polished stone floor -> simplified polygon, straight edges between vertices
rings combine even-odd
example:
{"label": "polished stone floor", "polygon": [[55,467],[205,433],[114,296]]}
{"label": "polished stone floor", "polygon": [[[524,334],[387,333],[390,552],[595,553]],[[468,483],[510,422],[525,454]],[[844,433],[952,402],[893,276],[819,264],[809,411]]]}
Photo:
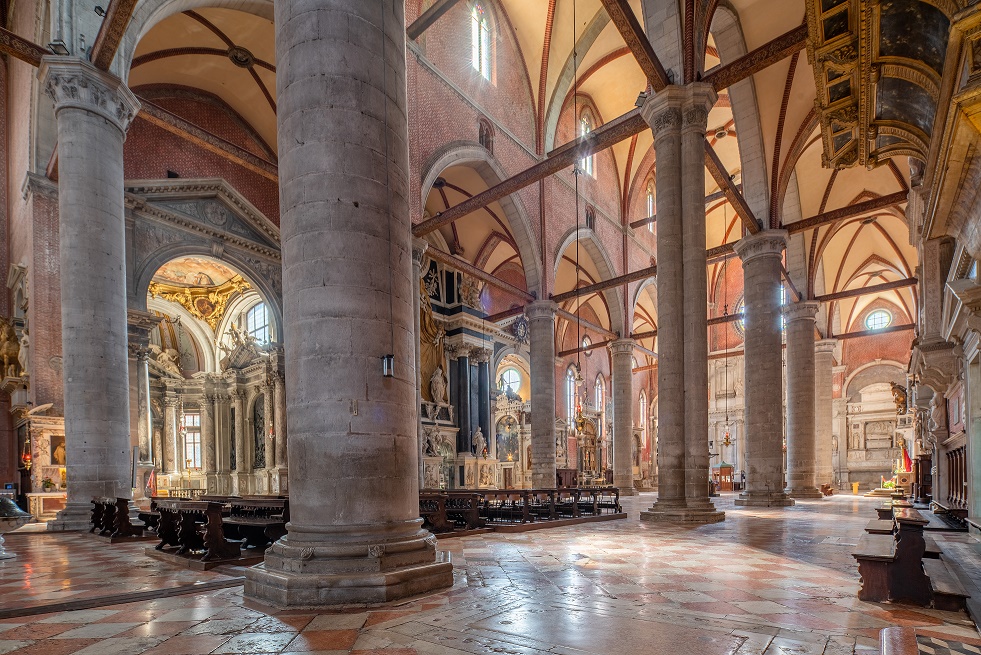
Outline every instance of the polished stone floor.
{"label": "polished stone floor", "polygon": [[[93,535],[14,534],[6,542],[19,559],[0,563],[0,618],[25,606],[61,603],[54,607],[33,609],[30,615],[0,619],[0,653],[63,655],[265,653],[505,654],[606,655],[716,655],[834,655],[878,653],[878,632],[891,625],[921,627],[919,633],[947,639],[978,637],[966,614],[857,601],[858,575],[850,553],[879,500],[841,495],[784,509],[734,509],[731,496],[717,502],[728,514],[724,523],[687,529],[640,524],[637,514],[653,502],[653,493],[624,500],[629,519],[516,534],[488,534],[439,540],[456,565],[456,583],[451,590],[391,606],[329,612],[277,611],[243,600],[239,569],[232,567],[202,574],[175,569],[141,554],[146,544],[112,545]],[[961,534],[938,539],[942,547],[974,554],[975,539]],[[64,611],[75,601],[87,609]],[[224,589],[190,587],[202,583],[209,587],[228,584]]]}

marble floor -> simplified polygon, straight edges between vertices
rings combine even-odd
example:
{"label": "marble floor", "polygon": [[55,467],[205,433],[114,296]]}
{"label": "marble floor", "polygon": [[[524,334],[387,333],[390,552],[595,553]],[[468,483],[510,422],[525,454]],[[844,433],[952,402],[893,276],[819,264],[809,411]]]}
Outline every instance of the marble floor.
{"label": "marble floor", "polygon": [[[637,514],[654,500],[653,493],[625,499],[626,520],[514,534],[488,534],[439,540],[439,548],[449,552],[455,565],[455,586],[443,592],[389,606],[328,612],[278,611],[242,599],[241,570],[231,566],[206,573],[175,569],[141,554],[145,544],[111,545],[94,535],[16,534],[8,536],[6,545],[20,557],[0,563],[0,618],[0,653],[68,655],[251,653],[460,654],[653,655],[845,655],[878,653],[878,631],[893,625],[917,627],[917,634],[946,639],[979,637],[966,614],[858,601],[858,575],[850,553],[879,500],[844,495],[801,503],[790,509],[734,509],[731,495],[717,500],[728,515],[724,523],[687,529],[641,524]],[[959,534],[938,539],[965,556],[977,558],[974,538]],[[969,560],[963,567],[972,578],[981,574],[981,568]],[[25,606],[34,607],[27,616],[11,616]]]}

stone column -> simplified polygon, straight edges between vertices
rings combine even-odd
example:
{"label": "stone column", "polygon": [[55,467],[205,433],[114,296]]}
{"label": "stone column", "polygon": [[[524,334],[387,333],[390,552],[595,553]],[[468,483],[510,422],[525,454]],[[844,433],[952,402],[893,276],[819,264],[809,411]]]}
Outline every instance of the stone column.
{"label": "stone column", "polygon": [[709,496],[708,405],[708,369],[707,282],[705,187],[705,138],[708,114],[718,97],[711,84],[694,83],[687,86],[682,125],[682,225],[684,288],[683,319],[684,341],[685,490],[688,522],[712,523],[724,520],[724,513],[717,511]]}
{"label": "stone column", "polygon": [[494,440],[491,428],[490,387],[489,361],[491,354],[490,349],[482,349],[473,352],[473,356],[477,363],[477,374],[478,378],[477,385],[478,404],[477,410],[477,423],[481,429],[487,443],[489,457],[496,457],[494,453]]}
{"label": "stone column", "polygon": [[641,111],[654,133],[654,144],[657,155],[655,184],[657,203],[656,217],[658,278],[657,283],[658,336],[657,340],[658,358],[658,499],[649,510],[641,513],[641,520],[674,522],[684,520],[686,507],[685,492],[686,447],[685,430],[685,350],[684,294],[682,192],[682,110],[685,98],[684,87],[669,86],[648,98]]}
{"label": "stone column", "polygon": [[531,410],[532,434],[531,438],[532,456],[532,488],[556,488],[555,400],[555,318],[556,304],[550,301],[535,301],[525,307],[529,323],[530,340]]}
{"label": "stone column", "polygon": [[263,428],[264,432],[265,454],[265,468],[270,471],[276,467],[276,459],[273,424],[274,416],[274,384],[271,379],[267,379],[263,392],[263,406],[265,421]]}
{"label": "stone column", "polygon": [[229,411],[228,407],[229,397],[218,392],[214,397],[214,425],[216,456],[216,462],[219,472],[225,476],[223,484],[227,486],[231,468],[230,454],[233,446],[225,440],[226,435],[231,437],[229,426]]}
{"label": "stone column", "polygon": [[815,343],[815,475],[817,484],[834,484],[835,480],[833,464],[833,381],[834,353],[837,343],[835,339],[825,339]]}
{"label": "stone column", "polygon": [[286,405],[284,384],[282,377],[277,374],[273,379],[274,391],[274,411],[273,426],[275,433],[276,464],[282,474],[288,466],[288,439],[286,423]]}
{"label": "stone column", "polygon": [[[404,1],[316,0],[276,3],[277,94],[287,402],[292,456],[289,533],[266,551],[264,563],[248,570],[245,595],[283,606],[307,606],[388,601],[452,585],[452,565],[437,554],[435,537],[422,528],[418,503],[418,448],[409,213],[406,192],[409,186]],[[382,376],[382,357],[394,354],[394,375]]]}
{"label": "stone column", "polygon": [[710,84],[696,83],[684,87],[670,86],[654,95],[645,103],[642,113],[654,130],[655,148],[658,153],[656,184],[658,208],[657,214],[658,308],[658,500],[650,510],[641,514],[641,520],[689,523],[710,523],[724,520],[724,513],[717,511],[708,498],[708,426],[707,293],[705,243],[704,171],[704,138],[708,113],[717,98]]}
{"label": "stone column", "polygon": [[216,459],[214,415],[214,406],[215,398],[211,395],[205,395],[200,407],[201,425],[200,424],[201,434],[202,467],[205,474],[210,477],[217,472]]}
{"label": "stone column", "polygon": [[162,474],[174,474],[179,472],[177,442],[178,438],[179,422],[177,410],[179,399],[171,394],[164,397],[165,410],[164,415],[164,425],[162,467]]}
{"label": "stone column", "polygon": [[234,489],[237,494],[249,493],[248,473],[252,470],[252,462],[248,456],[249,450],[246,446],[245,391],[237,389],[231,393],[234,421],[233,434],[236,465],[234,479],[236,483]]}
{"label": "stone column", "polygon": [[783,230],[767,230],[742,238],[734,247],[744,266],[744,338],[747,487],[734,502],[738,506],[789,506],[795,503],[784,493],[782,441],[783,437],[783,408],[781,394],[783,379],[780,280],[782,268],[782,254],[787,242],[787,232]]}
{"label": "stone column", "polygon": [[423,430],[421,417],[422,399],[421,393],[423,381],[421,377],[421,311],[420,282],[422,278],[422,266],[429,243],[424,240],[413,237],[412,242],[412,262],[413,336],[415,371],[417,419],[417,444],[418,478],[419,489],[424,487],[424,463],[423,456],[425,449],[425,435]]}
{"label": "stone column", "polygon": [[787,443],[787,494],[793,498],[823,498],[815,482],[816,461],[815,450],[815,319],[819,306],[817,302],[802,301],[784,306],[783,314],[786,319],[786,349]]}
{"label": "stone column", "polygon": [[152,417],[150,409],[150,394],[148,364],[149,350],[144,347],[135,347],[137,387],[137,434],[139,450],[139,460],[141,465],[152,466],[153,460],[152,429]]}
{"label": "stone column", "polygon": [[633,412],[632,359],[634,340],[628,338],[615,340],[610,345],[612,356],[613,428],[613,485],[619,488],[621,496],[635,495],[632,468],[633,463],[632,450],[633,446],[632,423]]}
{"label": "stone column", "polygon": [[[470,453],[472,449],[472,434],[473,428],[472,411],[476,408],[471,408],[471,377],[469,353],[469,346],[464,346],[456,360],[457,372],[457,390],[456,394],[457,416],[459,431],[457,435],[457,453]],[[459,486],[463,487],[464,481],[459,480]]]}
{"label": "stone column", "polygon": [[58,133],[62,345],[67,474],[69,480],[67,505],[57,519],[55,529],[85,529],[89,524],[92,496],[132,498],[130,454],[130,410],[128,370],[128,339],[126,297],[125,234],[123,189],[123,144],[127,129],[140,104],[121,80],[78,58],[44,56],[38,75],[47,95],[53,100]]}

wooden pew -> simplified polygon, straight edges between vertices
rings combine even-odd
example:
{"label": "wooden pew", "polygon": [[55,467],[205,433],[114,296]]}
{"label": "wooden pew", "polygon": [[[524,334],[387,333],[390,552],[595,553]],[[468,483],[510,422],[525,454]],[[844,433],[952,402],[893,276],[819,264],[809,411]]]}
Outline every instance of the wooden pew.
{"label": "wooden pew", "polygon": [[439,493],[420,493],[420,516],[423,520],[423,527],[434,533],[445,533],[453,530],[453,524],[448,520],[446,504],[448,495]]}
{"label": "wooden pew", "polygon": [[526,523],[532,521],[527,501],[528,491],[524,490],[483,491],[483,506],[480,514],[490,522],[513,523]]}
{"label": "wooden pew", "polygon": [[222,521],[222,508],[219,503],[204,501],[193,501],[174,499],[158,501],[160,516],[158,534],[161,538],[161,543],[155,548],[160,551],[169,546],[176,547],[174,554],[191,557],[201,554],[201,561],[212,561],[236,559],[242,555],[239,544],[229,541],[225,536]]}
{"label": "wooden pew", "polygon": [[478,529],[485,526],[486,522],[481,516],[483,494],[478,492],[461,492],[448,492],[446,503],[446,517],[456,527],[466,530]]}
{"label": "wooden pew", "polygon": [[110,538],[116,539],[130,537],[142,537],[145,526],[141,523],[135,524],[130,520],[129,513],[129,507],[131,500],[123,498],[117,498],[115,501],[115,508],[113,526],[113,531]]}
{"label": "wooden pew", "polygon": [[226,530],[234,537],[240,538],[246,548],[252,547],[264,549],[286,534],[286,525],[289,520],[289,503],[287,498],[254,497],[233,498],[229,500],[229,515],[223,519]]}

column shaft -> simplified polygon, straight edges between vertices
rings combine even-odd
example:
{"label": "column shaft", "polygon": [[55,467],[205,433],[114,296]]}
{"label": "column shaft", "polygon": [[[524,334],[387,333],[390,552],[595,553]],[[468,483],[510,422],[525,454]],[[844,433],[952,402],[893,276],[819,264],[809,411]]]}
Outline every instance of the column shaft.
{"label": "column shaft", "polygon": [[165,397],[164,428],[164,450],[162,460],[162,473],[167,474],[174,474],[180,471],[178,464],[179,458],[177,447],[178,420],[177,409],[178,399],[173,396]]}
{"label": "column shaft", "polygon": [[[458,409],[457,414],[459,429],[457,437],[457,451],[463,453],[471,453],[473,426],[471,400],[471,385],[470,362],[467,349],[457,360],[457,379],[458,383],[457,394],[457,403]],[[459,480],[459,486],[463,486],[464,480]]]}
{"label": "column shaft", "polygon": [[[409,184],[404,0],[318,0],[314,2],[280,2],[275,4],[279,159],[287,406],[291,453],[289,533],[267,549],[264,563],[247,571],[246,594],[284,607],[383,602],[452,585],[452,565],[437,555],[435,537],[422,528],[418,502],[418,448],[409,212],[406,194]],[[393,355],[394,367],[391,377],[383,376],[383,357]]]}
{"label": "column shaft", "polygon": [[288,437],[286,421],[286,405],[284,384],[282,378],[277,374],[274,379],[274,413],[273,424],[275,435],[276,464],[281,470],[288,467]]}
{"label": "column shaft", "polygon": [[[252,470],[252,461],[248,456],[249,450],[246,446],[245,391],[237,390],[232,393],[232,405],[234,412],[234,443],[237,478],[240,484],[244,475]],[[238,492],[248,491],[240,488]]]}
{"label": "column shaft", "polygon": [[422,409],[421,349],[421,292],[422,265],[428,245],[427,241],[417,238],[412,238],[412,287],[413,309],[413,340],[415,381],[416,391],[417,422],[416,426],[417,438],[418,480],[419,488],[424,488],[424,463],[423,458],[425,437],[422,425]]}
{"label": "column shaft", "polygon": [[554,325],[556,304],[550,301],[536,301],[526,306],[530,334],[532,434],[531,438],[532,456],[532,488],[556,488],[555,399],[555,332]]}
{"label": "column shaft", "polygon": [[833,451],[833,381],[834,351],[838,341],[831,339],[818,341],[815,346],[815,484],[834,484]]}
{"label": "column shaft", "polygon": [[45,56],[39,74],[47,94],[54,102],[58,136],[59,174],[59,219],[62,343],[68,504],[55,523],[60,529],[80,529],[87,526],[93,496],[132,498],[130,455],[130,405],[128,372],[128,337],[123,186],[123,144],[129,123],[140,106],[130,91],[115,77],[77,58]]}
{"label": "column shaft", "polygon": [[216,462],[214,407],[214,396],[206,395],[203,400],[200,407],[201,423],[201,434],[202,468],[205,474],[213,474],[217,471]]}
{"label": "column shaft", "polygon": [[610,345],[612,353],[612,374],[613,408],[614,419],[613,424],[613,484],[620,489],[620,495],[635,495],[633,480],[633,421],[632,356],[634,344],[633,339],[619,339]]}
{"label": "column shaft", "polygon": [[794,498],[823,498],[815,483],[815,318],[818,308],[817,302],[802,302],[787,305],[783,311],[786,321],[787,457],[787,494]]}
{"label": "column shaft", "polygon": [[150,409],[150,395],[148,365],[148,355],[149,351],[145,348],[139,348],[136,353],[137,393],[137,431],[140,463],[148,466],[152,465],[153,459],[152,428],[152,415]]}
{"label": "column shaft", "polygon": [[274,386],[272,381],[268,381],[263,390],[263,406],[265,421],[263,428],[264,433],[265,453],[265,467],[267,470],[274,469],[277,464],[276,459],[274,433],[273,425],[274,417]]}
{"label": "column shaft", "polygon": [[782,272],[782,253],[786,246],[787,234],[785,230],[767,230],[740,240],[735,246],[736,253],[742,258],[744,274],[744,339],[747,482],[746,489],[735,502],[737,506],[787,506],[795,503],[784,493],[782,440],[783,436],[783,406],[780,392],[783,382],[780,280]]}

